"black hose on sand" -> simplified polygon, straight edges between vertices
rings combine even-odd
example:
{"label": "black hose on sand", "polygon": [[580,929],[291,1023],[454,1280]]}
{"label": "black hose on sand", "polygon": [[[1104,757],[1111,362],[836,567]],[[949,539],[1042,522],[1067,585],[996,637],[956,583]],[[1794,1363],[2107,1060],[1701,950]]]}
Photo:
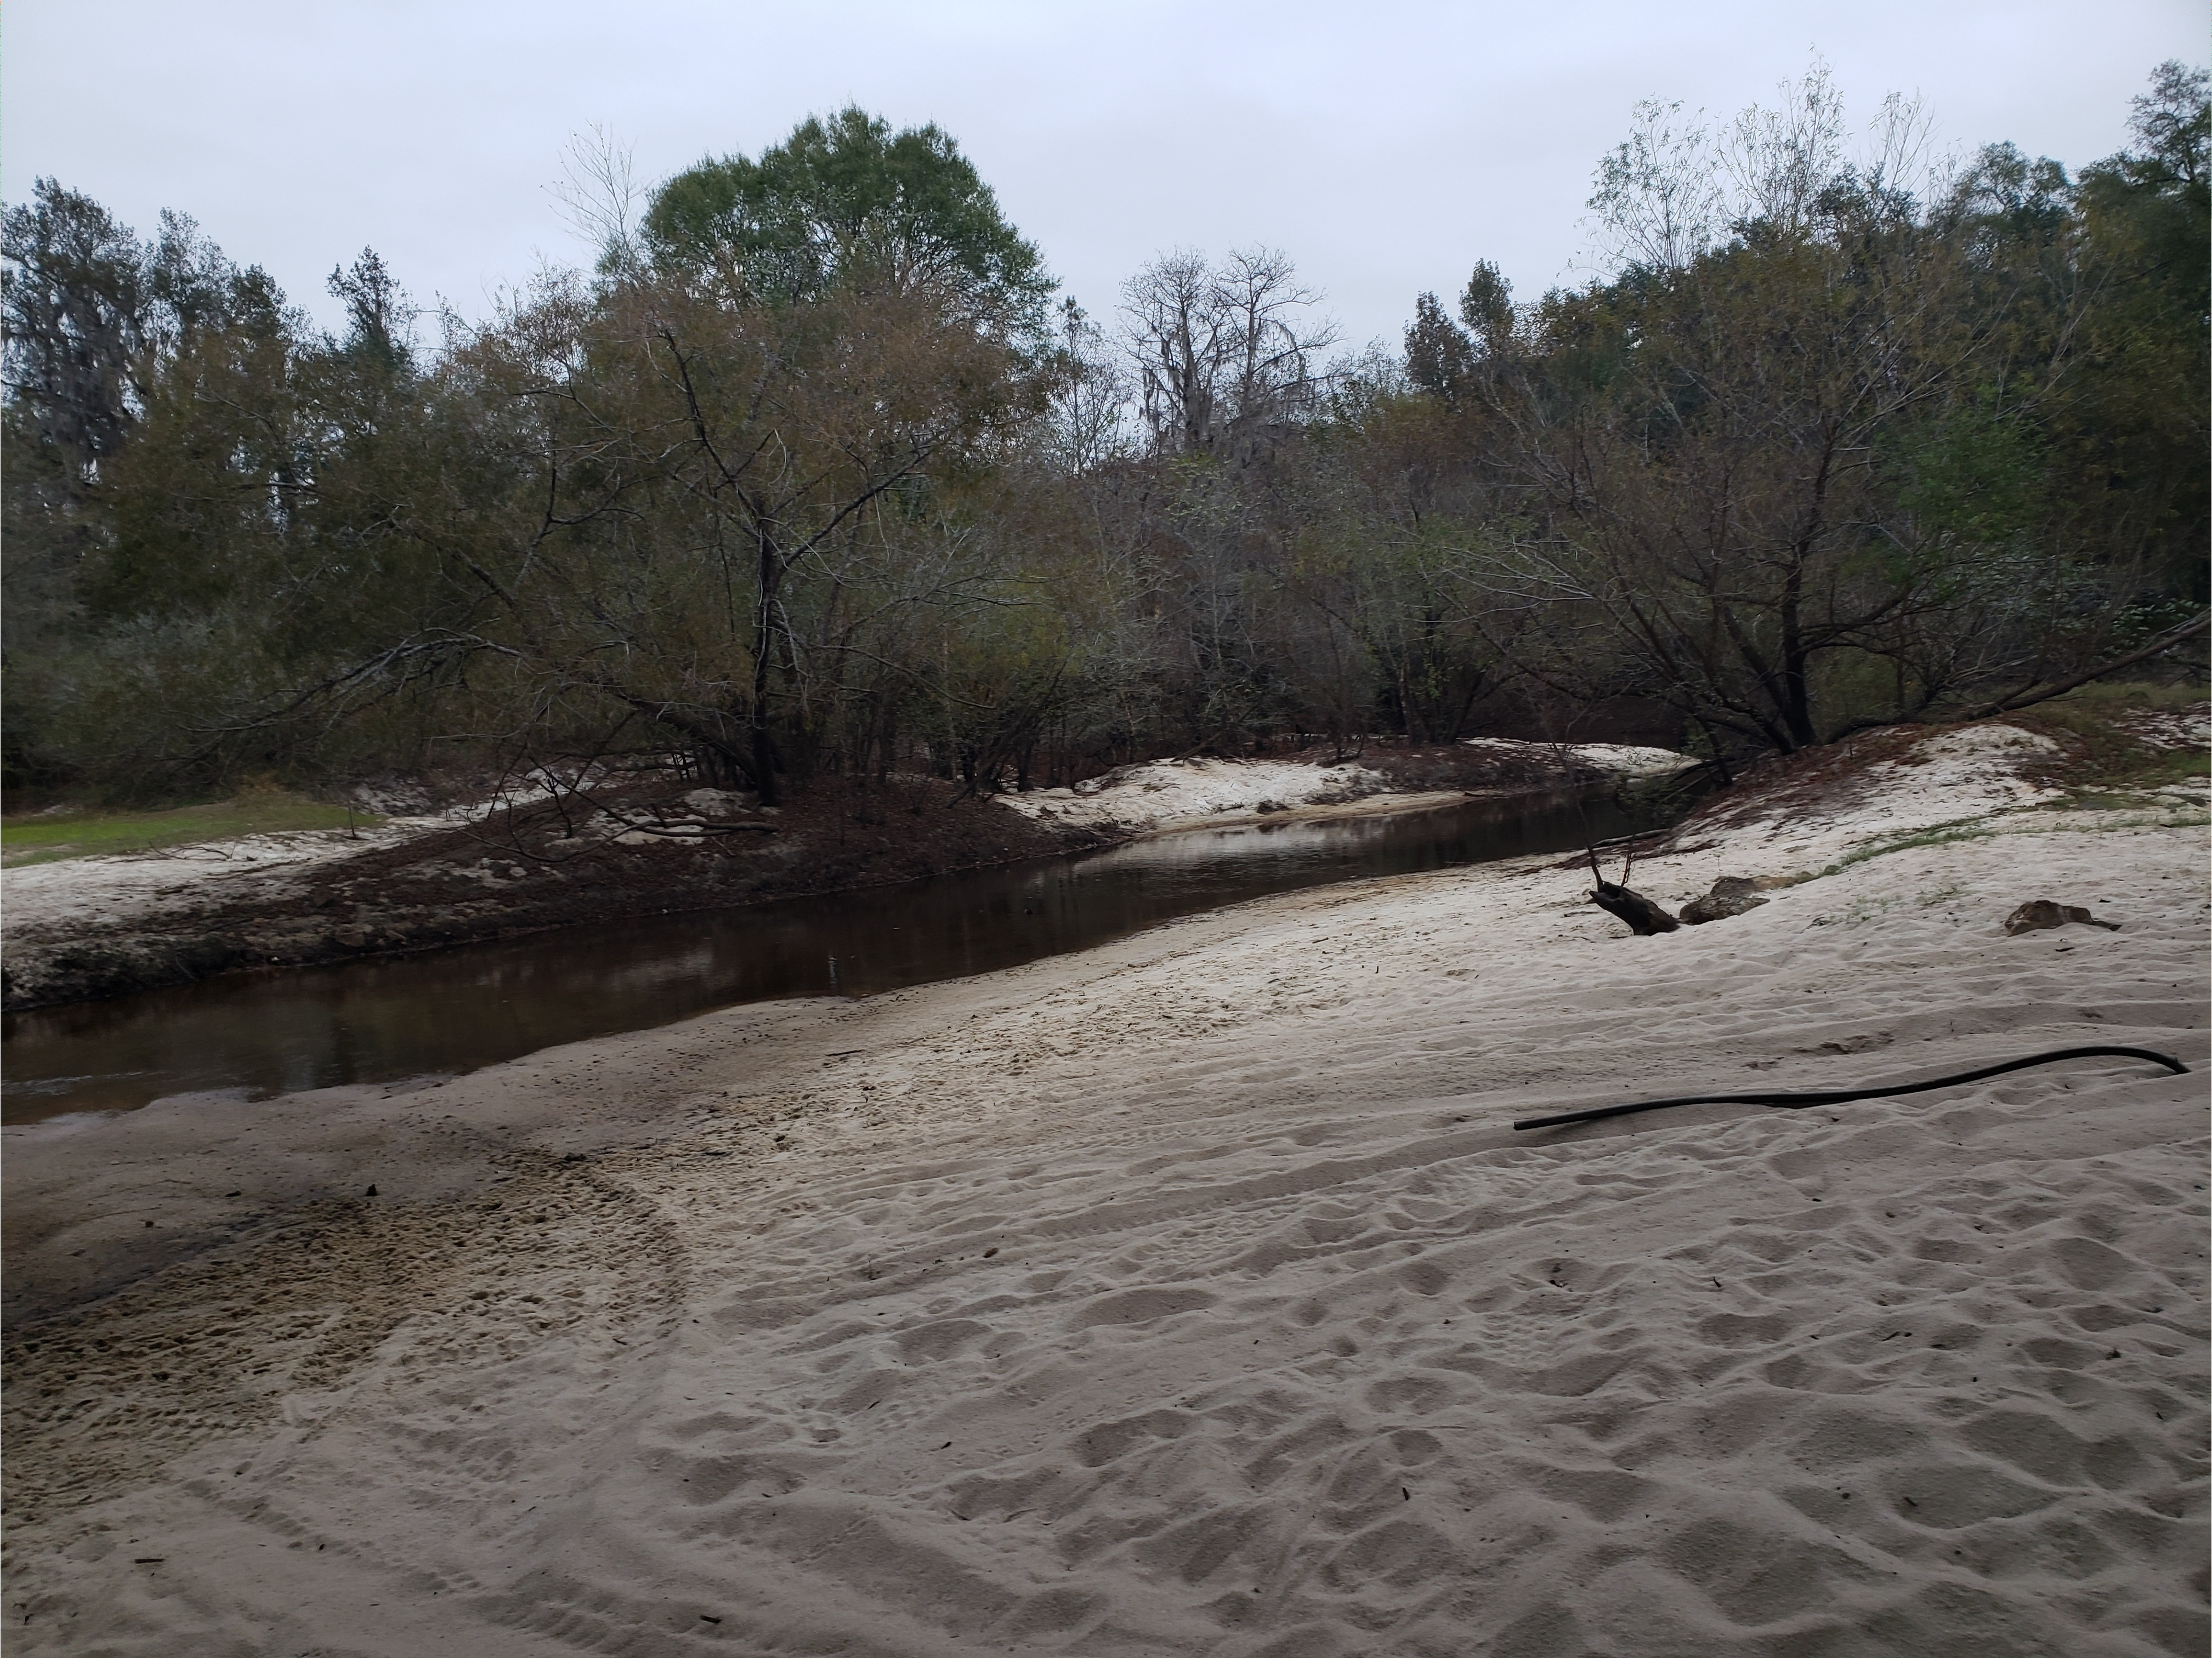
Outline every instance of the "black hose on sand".
{"label": "black hose on sand", "polygon": [[1842,1090],[1727,1094],[1705,1093],[1626,1103],[1515,1121],[1512,1126],[1516,1132],[1595,1121],[1697,1103],[1742,1103],[1790,1109],[1903,1096],[1977,1081],[2007,1072],[2069,1059],[2094,1057],[2118,1057],[2143,1060],[2163,1066],[2174,1074],[2186,1074],[2191,1068],[2170,1055],[2132,1047],[2099,1045],[2062,1048],[1920,1082],[1890,1087]]}

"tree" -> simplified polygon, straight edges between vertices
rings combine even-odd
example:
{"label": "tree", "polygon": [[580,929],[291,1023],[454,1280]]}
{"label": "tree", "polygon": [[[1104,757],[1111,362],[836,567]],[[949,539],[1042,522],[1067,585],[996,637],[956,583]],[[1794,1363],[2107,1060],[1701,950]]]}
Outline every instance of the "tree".
{"label": "tree", "polygon": [[1068,475],[1080,476],[1126,456],[1128,450],[1127,383],[1119,361],[1103,331],[1071,297],[1062,301],[1042,444],[1055,468]]}
{"label": "tree", "polygon": [[1810,230],[1828,192],[1850,173],[1843,103],[1826,64],[1816,56],[1802,80],[1782,84],[1783,97],[1778,108],[1747,107],[1736,117],[1719,144],[1720,168],[1735,184],[1732,217],[1736,223],[1754,223],[1787,237]]}
{"label": "tree", "polygon": [[1413,385],[1451,404],[1455,404],[1474,363],[1475,349],[1467,333],[1446,314],[1432,292],[1418,296],[1414,320],[1405,329],[1404,355],[1407,375]]}
{"label": "tree", "polygon": [[2146,563],[2167,594],[2201,608],[2209,596],[2203,547],[2212,529],[2212,499],[2208,499],[2207,316],[2212,313],[2212,273],[2203,251],[2212,238],[2212,76],[2171,61],[2155,70],[2150,92],[2135,100],[2132,148],[2084,169],[2074,196],[2081,225],[2082,274],[2099,291],[2081,334],[2081,369],[2059,439],[2078,485],[2069,496],[2087,531],[2097,532],[2110,562]]}
{"label": "tree", "polygon": [[1140,411],[1158,452],[1250,457],[1270,432],[1311,410],[1323,380],[1316,358],[1337,338],[1332,325],[1303,318],[1322,296],[1297,284],[1293,264],[1277,250],[1255,248],[1234,252],[1217,269],[1200,253],[1182,250],[1158,258],[1124,285],[1122,308],[1125,343],[1138,376]]}
{"label": "tree", "polygon": [[[2083,304],[2063,263],[2039,264],[2014,238],[1940,203],[1929,213],[1903,187],[1917,118],[1907,106],[1886,105],[1875,161],[1854,164],[1842,155],[1842,113],[1817,70],[1778,113],[1746,112],[1717,162],[1699,136],[1627,146],[1601,167],[1601,197],[1632,257],[1614,280],[1546,301],[1530,360],[1490,382],[1542,525],[1490,560],[1498,599],[1544,622],[1553,680],[1661,695],[1695,720],[1753,746],[1794,750],[1877,720],[1916,717],[1956,693],[2077,648],[2083,620],[2109,614],[2076,539],[2051,517],[2044,456],[2051,403]],[[1705,244],[1698,178],[1718,164],[1735,179],[1729,239]]]}
{"label": "tree", "polygon": [[637,182],[632,149],[618,143],[609,130],[595,125],[587,134],[573,134],[563,153],[562,179],[548,187],[561,217],[592,252],[596,268],[602,276],[617,278],[635,274],[641,261],[640,213],[650,193]]}
{"label": "tree", "polygon": [[1601,253],[1612,265],[1638,264],[1659,270],[1682,269],[1712,243],[1723,222],[1724,203],[1710,131],[1701,123],[1702,111],[1685,122],[1682,104],[1645,100],[1635,106],[1632,134],[1601,161],[1593,193],[1588,202],[1601,240]]}
{"label": "tree", "polygon": [[1988,462],[2019,442],[2018,410],[1975,400],[1988,319],[1962,303],[1966,286],[1949,249],[1907,231],[1844,243],[1734,247],[1706,255],[1683,272],[1559,302],[1547,319],[1555,336],[1589,330],[1602,342],[1607,379],[1525,422],[1553,534],[1508,557],[1518,596],[1554,607],[1561,639],[1592,624],[1634,670],[1622,689],[1643,689],[1751,744],[1789,751],[1822,741],[1864,718],[1910,716],[2015,657],[2027,611],[2050,595],[2013,505],[1990,511]]}
{"label": "tree", "polygon": [[[854,112],[808,125],[755,169],[757,235],[718,245],[668,240],[587,282],[550,280],[484,330],[448,323],[442,351],[421,354],[406,295],[373,250],[331,276],[348,319],[338,338],[305,336],[258,273],[230,273],[173,237],[155,258],[88,202],[55,197],[14,220],[29,260],[11,272],[19,312],[49,320],[43,364],[93,361],[105,398],[76,400],[99,483],[54,604],[84,607],[84,640],[52,657],[51,697],[12,677],[10,740],[50,713],[100,709],[63,747],[87,763],[150,777],[340,753],[360,740],[404,750],[409,731],[472,746],[563,744],[619,719],[773,799],[787,769],[890,761],[902,708],[935,695],[947,669],[985,684],[994,633],[969,628],[966,656],[925,648],[967,610],[1012,602],[1002,546],[963,521],[963,502],[1035,427],[1055,361],[1026,331],[1045,278],[949,140],[931,130],[897,135]],[[55,372],[9,393],[9,421],[58,422],[72,380]],[[51,532],[61,517],[10,489],[10,597],[27,546],[18,509]],[[64,262],[49,248],[92,250],[102,282],[33,283]],[[43,451],[10,441],[10,466]],[[1034,632],[1006,649],[1036,657]]]}
{"label": "tree", "polygon": [[716,282],[732,297],[776,304],[812,303],[840,290],[882,293],[896,301],[927,289],[976,323],[1025,337],[1042,327],[1043,302],[1052,286],[1036,250],[1004,220],[994,195],[950,137],[933,125],[895,131],[884,120],[850,106],[827,120],[811,117],[755,161],[738,155],[699,163],[662,185],[644,215],[641,232],[650,257],[662,270]]}
{"label": "tree", "polygon": [[469,631],[510,658],[541,701],[611,706],[662,728],[713,773],[777,799],[780,774],[827,750],[865,765],[863,732],[884,732],[883,706],[927,677],[906,637],[931,607],[956,604],[981,578],[952,509],[966,478],[992,467],[997,449],[1036,413],[1035,370],[995,334],[942,309],[931,294],[842,290],[804,306],[744,304],[659,278],[587,293],[555,288],[464,347],[454,361],[471,429],[462,446],[495,455],[502,490],[457,492],[440,517],[440,559],[455,594],[475,594]]}
{"label": "tree", "polygon": [[596,753],[618,741],[775,796],[808,772],[930,768],[980,791],[1154,755],[1318,732],[1450,741],[1533,683],[1573,703],[1623,692],[1664,701],[1722,747],[1796,749],[1875,721],[1996,707],[2191,637],[2205,591],[2208,82],[2166,64],[2138,105],[2129,148],[2081,174],[1993,145],[1950,179],[1928,165],[1917,107],[1893,99],[1856,143],[1819,64],[1774,108],[1717,125],[1653,104],[1599,168],[1592,203],[1608,268],[1588,285],[1520,307],[1495,264],[1477,263],[1457,298],[1419,295],[1401,355],[1322,362],[1334,336],[1284,254],[1165,255],[1131,280],[1111,337],[1071,302],[1048,316],[1042,267],[949,137],[844,110],[763,151],[688,168],[646,202],[611,143],[572,156],[570,208],[599,254],[595,270],[549,275],[483,326],[429,330],[373,250],[331,273],[346,320],[324,335],[174,215],[149,242],[53,180],[0,219],[9,774],[200,786],[236,771]]}
{"label": "tree", "polygon": [[1929,120],[1918,100],[1893,94],[1886,98],[1857,155],[1852,153],[1841,98],[1825,61],[1815,53],[1802,77],[1782,82],[1775,107],[1749,106],[1717,133],[1699,110],[1686,116],[1683,104],[1646,100],[1635,105],[1631,136],[1601,161],[1588,203],[1605,270],[1679,270],[1746,227],[1785,239],[1812,233],[1840,201],[1853,199],[1905,215],[1942,182],[1929,167]]}
{"label": "tree", "polygon": [[1405,332],[1405,361],[1408,379],[1416,386],[1455,406],[1470,384],[1479,362],[1494,363],[1511,348],[1516,321],[1510,284],[1493,263],[1482,260],[1476,264],[1459,299],[1459,323],[1447,317],[1434,294],[1423,294],[1417,299],[1415,319]]}
{"label": "tree", "polygon": [[417,314],[399,285],[374,249],[366,247],[350,267],[335,267],[327,281],[328,292],[344,304],[349,326],[343,347],[371,373],[386,378],[402,375],[413,367],[412,325]]}
{"label": "tree", "polygon": [[[264,271],[237,268],[183,216],[164,212],[155,240],[143,244],[89,198],[42,179],[33,204],[9,210],[1,248],[9,372],[4,440],[9,768],[17,774],[78,762],[113,763],[155,776],[187,714],[236,693],[276,634],[272,596],[286,591],[268,557],[275,525],[298,506],[299,471],[286,389],[295,322]],[[210,619],[242,587],[252,614]]]}
{"label": "tree", "polygon": [[1478,261],[1461,296],[1459,305],[1460,316],[1482,355],[1494,358],[1504,353],[1510,344],[1516,323],[1510,283],[1492,262]]}
{"label": "tree", "polygon": [[148,344],[147,253],[130,231],[90,198],[42,178],[35,182],[33,203],[9,208],[0,226],[0,327],[4,327],[6,388],[23,422],[19,434],[52,450],[67,465],[85,472],[120,447],[129,430],[141,356]]}

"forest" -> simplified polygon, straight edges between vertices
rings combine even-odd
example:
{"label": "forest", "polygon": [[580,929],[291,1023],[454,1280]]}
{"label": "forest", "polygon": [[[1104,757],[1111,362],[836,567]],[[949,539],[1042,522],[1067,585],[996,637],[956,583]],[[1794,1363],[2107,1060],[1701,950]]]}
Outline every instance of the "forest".
{"label": "forest", "polygon": [[1718,122],[1649,103],[1594,174],[1589,279],[1521,299],[1475,246],[1460,291],[1413,295],[1401,344],[1344,349],[1289,256],[1266,247],[1160,254],[1098,315],[1066,298],[951,137],[848,109],[642,189],[611,145],[577,147],[567,197],[599,251],[592,269],[544,272],[484,320],[422,311],[373,250],[331,273],[345,325],[328,332],[174,213],[143,240],[88,197],[48,179],[0,219],[0,325],[4,325],[5,780],[15,790],[181,800],[264,776],[311,788],[376,774],[653,762],[774,801],[815,777],[931,774],[976,793],[1064,784],[1137,758],[1475,734],[1663,739],[1728,766],[1894,722],[1971,717],[2114,671],[2199,672],[2207,604],[2208,78],[2169,62],[2134,102],[2129,147],[2076,173],[2001,143],[1948,161],[1930,155],[1923,112],[1897,99],[1862,133],[1817,66],[1772,107]]}

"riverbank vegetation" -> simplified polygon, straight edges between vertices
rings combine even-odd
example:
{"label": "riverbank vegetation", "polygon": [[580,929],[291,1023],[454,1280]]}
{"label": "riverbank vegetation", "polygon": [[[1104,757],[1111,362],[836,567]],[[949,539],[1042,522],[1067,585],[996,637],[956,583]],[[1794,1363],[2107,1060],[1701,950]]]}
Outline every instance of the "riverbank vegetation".
{"label": "riverbank vegetation", "polygon": [[382,824],[381,817],[295,794],[264,782],[224,800],[155,811],[102,811],[58,806],[32,815],[0,820],[0,862],[9,867],[90,855],[149,852],[235,839],[242,836],[319,830],[355,833]]}
{"label": "riverbank vegetation", "polygon": [[1401,349],[1345,352],[1283,253],[1166,253],[1130,279],[1110,317],[1057,298],[1045,265],[948,136],[846,111],[640,191],[611,149],[579,150],[569,203],[601,249],[593,270],[544,273],[484,322],[422,313],[373,251],[331,275],[346,327],[326,334],[177,216],[142,240],[89,198],[47,179],[3,223],[6,778],[16,788],[179,799],[267,773],[303,786],[443,768],[516,774],[645,754],[769,803],[805,779],[932,773],[971,792],[1063,783],[1136,758],[1388,737],[1444,744],[1476,731],[1682,741],[1726,762],[1820,745],[1874,725],[1996,710],[2136,659],[2179,673],[2201,653],[2206,592],[2207,76],[2168,64],[2136,104],[2130,148],[2075,174],[2003,144],[1938,166],[1917,111],[1893,100],[1859,140],[1818,66],[1772,109],[1716,125],[1653,104],[1599,168],[1590,210],[1602,268],[1586,282],[1522,302],[1484,262],[1450,302],[1420,294]]}

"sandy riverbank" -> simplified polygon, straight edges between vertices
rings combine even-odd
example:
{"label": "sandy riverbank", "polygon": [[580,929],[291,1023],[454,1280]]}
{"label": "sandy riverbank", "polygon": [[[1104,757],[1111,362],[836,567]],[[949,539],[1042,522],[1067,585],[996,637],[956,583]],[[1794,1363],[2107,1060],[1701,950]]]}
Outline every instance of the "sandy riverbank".
{"label": "sandy riverbank", "polygon": [[[1637,871],[1638,887],[1676,906],[1722,875],[1814,876],[1732,920],[1640,940],[1581,901],[1585,873],[1527,861],[1305,892],[1180,922],[1094,952],[860,1003],[784,1003],[538,1055],[434,1088],[163,1104],[112,1122],[8,1131],[9,1339],[10,1649],[25,1653],[669,1653],[1402,1655],[2173,1653],[2201,1650],[2205,1619],[2205,831],[2186,810],[2069,811],[2021,774],[2040,738],[1990,726],[1896,748],[1821,792],[1738,796]],[[1516,1115],[1705,1087],[1844,1087],[2103,1040],[2175,1052],[2195,1074],[2094,1060],[1910,1099],[1801,1114],[1711,1106],[1540,1137],[1510,1132]],[[2028,897],[2082,904],[2123,926],[2004,935],[2002,916]]]}
{"label": "sandy riverbank", "polygon": [[[1449,750],[1382,752],[1371,764],[1361,758],[1334,762],[1194,758],[1134,764],[1074,786],[1000,796],[998,803],[1042,825],[1149,835],[1278,818],[1281,821],[1419,809],[1468,798],[1467,782],[1490,781],[1489,793],[1560,785],[1580,780],[1656,780],[1694,768],[1696,762],[1673,750],[1614,744],[1553,745],[1499,738],[1467,739]],[[1447,753],[1456,764],[1437,763]]]}

